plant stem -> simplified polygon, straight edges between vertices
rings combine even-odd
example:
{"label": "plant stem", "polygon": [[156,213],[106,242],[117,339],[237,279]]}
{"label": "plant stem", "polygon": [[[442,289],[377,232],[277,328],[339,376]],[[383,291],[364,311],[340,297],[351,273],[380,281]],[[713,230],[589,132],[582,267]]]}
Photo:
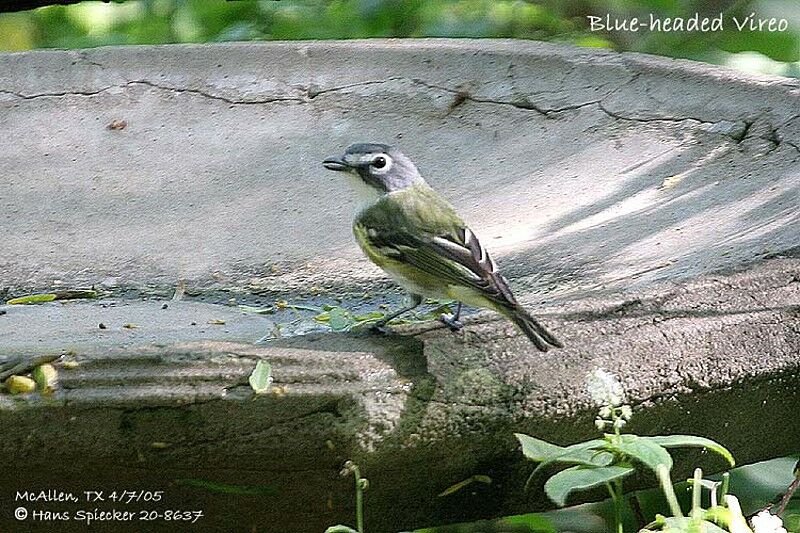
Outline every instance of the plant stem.
{"label": "plant stem", "polygon": [[615,529],[616,533],[623,533],[622,514],[622,493],[620,480],[615,480],[614,485],[610,483],[606,483],[607,488],[611,497],[614,507],[614,511]]}
{"label": "plant stem", "polygon": [[692,507],[690,515],[693,521],[698,523],[701,521],[702,513],[701,503],[702,487],[702,471],[699,467],[694,470],[692,489],[693,489],[692,496]]}
{"label": "plant stem", "polygon": [[778,506],[777,510],[775,514],[782,517],[788,503],[800,485],[800,476],[797,476],[792,482],[789,486],[786,492],[783,496]]}
{"label": "plant stem", "polygon": [[622,533],[623,529],[623,525],[622,520],[625,500],[622,485],[622,480],[617,478],[614,482],[617,494],[616,510],[616,514],[618,522],[618,529],[619,533]]}
{"label": "plant stem", "polygon": [[353,464],[353,470],[355,478],[356,492],[356,513],[357,529],[359,533],[364,533],[363,514],[363,493],[362,480],[359,467],[355,464]]}
{"label": "plant stem", "polygon": [[730,475],[729,472],[725,472],[722,476],[722,482],[720,494],[720,499],[725,505],[725,496],[727,495],[729,488]]}
{"label": "plant stem", "polygon": [[673,488],[668,469],[665,465],[658,465],[657,474],[664,494],[669,504],[673,516],[677,518],[683,518],[682,512]]}

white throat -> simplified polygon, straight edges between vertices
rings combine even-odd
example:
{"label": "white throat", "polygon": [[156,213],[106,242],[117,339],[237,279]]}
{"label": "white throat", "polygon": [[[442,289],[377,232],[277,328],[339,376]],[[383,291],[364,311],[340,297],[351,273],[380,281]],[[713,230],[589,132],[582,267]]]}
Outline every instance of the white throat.
{"label": "white throat", "polygon": [[374,188],[366,184],[355,171],[348,171],[347,173],[348,179],[357,196],[358,204],[358,209],[362,210],[374,204],[381,197],[381,193]]}

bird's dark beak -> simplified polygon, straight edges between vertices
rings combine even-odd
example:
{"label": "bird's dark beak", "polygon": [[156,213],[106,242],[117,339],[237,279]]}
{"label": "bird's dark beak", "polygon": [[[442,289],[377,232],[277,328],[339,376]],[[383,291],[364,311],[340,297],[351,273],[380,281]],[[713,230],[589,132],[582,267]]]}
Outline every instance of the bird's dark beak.
{"label": "bird's dark beak", "polygon": [[338,157],[329,157],[323,161],[323,164],[326,169],[336,171],[345,171],[350,169],[350,165],[349,165],[342,159]]}

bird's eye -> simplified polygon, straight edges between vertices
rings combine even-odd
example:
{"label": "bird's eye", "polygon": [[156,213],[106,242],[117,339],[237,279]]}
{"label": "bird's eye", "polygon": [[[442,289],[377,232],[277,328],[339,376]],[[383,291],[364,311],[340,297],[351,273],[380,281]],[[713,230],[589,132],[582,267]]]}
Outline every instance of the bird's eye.
{"label": "bird's eye", "polygon": [[378,169],[382,169],[386,166],[387,162],[386,158],[382,157],[383,156],[378,156],[373,160],[371,164],[374,168]]}

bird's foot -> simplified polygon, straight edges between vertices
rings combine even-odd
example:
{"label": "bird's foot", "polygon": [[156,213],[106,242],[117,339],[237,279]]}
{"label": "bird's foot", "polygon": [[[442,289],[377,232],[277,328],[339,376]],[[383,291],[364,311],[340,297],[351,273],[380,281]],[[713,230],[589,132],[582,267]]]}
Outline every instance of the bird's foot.
{"label": "bird's foot", "polygon": [[439,320],[447,326],[451,331],[455,332],[461,330],[465,325],[460,321],[453,315],[449,314],[443,314],[439,316]]}

